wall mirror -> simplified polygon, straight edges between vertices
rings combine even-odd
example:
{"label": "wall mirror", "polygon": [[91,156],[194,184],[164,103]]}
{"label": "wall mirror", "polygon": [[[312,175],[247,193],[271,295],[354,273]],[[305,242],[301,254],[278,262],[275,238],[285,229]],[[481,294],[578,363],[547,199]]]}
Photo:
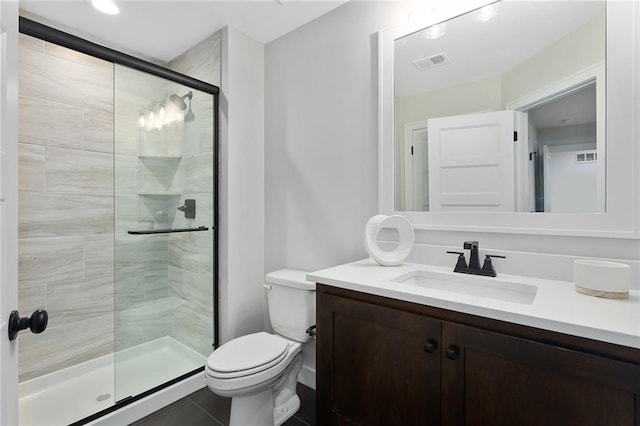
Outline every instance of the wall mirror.
{"label": "wall mirror", "polygon": [[638,179],[634,167],[634,122],[624,109],[638,104],[637,96],[630,89],[638,80],[630,71],[638,59],[637,47],[624,39],[632,39],[638,13],[636,2],[505,0],[468,7],[469,11],[424,27],[397,27],[379,33],[380,71],[380,211],[403,213],[417,226],[427,228],[457,228],[499,231],[586,235],[637,234],[634,210],[639,207],[632,182]]}

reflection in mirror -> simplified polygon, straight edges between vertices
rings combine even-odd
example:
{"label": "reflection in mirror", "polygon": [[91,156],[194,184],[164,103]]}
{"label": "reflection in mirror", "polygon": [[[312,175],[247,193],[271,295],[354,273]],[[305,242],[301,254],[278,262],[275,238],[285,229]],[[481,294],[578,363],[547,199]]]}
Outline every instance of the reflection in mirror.
{"label": "reflection in mirror", "polygon": [[596,213],[605,211],[605,1],[536,1],[503,0],[395,40],[394,45],[395,151],[395,211],[476,211]]}

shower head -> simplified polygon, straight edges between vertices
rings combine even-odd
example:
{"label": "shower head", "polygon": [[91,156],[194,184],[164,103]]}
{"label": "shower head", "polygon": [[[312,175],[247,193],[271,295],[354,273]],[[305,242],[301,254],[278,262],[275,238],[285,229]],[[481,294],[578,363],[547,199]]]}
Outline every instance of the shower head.
{"label": "shower head", "polygon": [[168,99],[181,110],[185,110],[187,108],[187,104],[185,103],[184,99],[187,98],[191,101],[193,94],[190,90],[188,93],[183,96],[179,96],[175,94],[171,94]]}

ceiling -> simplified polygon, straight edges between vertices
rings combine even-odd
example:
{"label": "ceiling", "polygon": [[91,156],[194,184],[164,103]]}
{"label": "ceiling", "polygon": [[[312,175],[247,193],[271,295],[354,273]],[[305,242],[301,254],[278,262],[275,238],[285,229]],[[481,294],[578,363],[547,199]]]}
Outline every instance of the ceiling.
{"label": "ceiling", "polygon": [[[395,94],[400,97],[409,96],[499,76],[596,18],[604,14],[606,2],[593,0],[557,1],[537,1],[505,0],[499,3],[498,16],[486,22],[478,22],[475,13],[469,13],[447,21],[444,35],[436,39],[428,39],[422,31],[397,40],[395,50]],[[412,63],[423,58],[438,55],[443,53],[449,58],[447,63],[421,71]]]}
{"label": "ceiling", "polygon": [[232,1],[202,0],[198,1],[182,0],[115,0],[120,9],[120,14],[113,16],[102,14],[92,7],[89,0],[58,1],[54,0],[19,0],[20,10],[27,12],[24,16],[36,18],[42,22],[114,49],[167,63],[216,31],[229,26],[264,44],[269,42],[311,21],[343,4],[349,0],[268,0],[250,1],[240,0]]}
{"label": "ceiling", "polygon": [[596,84],[594,83],[552,101],[539,106],[529,111],[529,117],[538,129],[545,129],[586,124],[597,122]]}

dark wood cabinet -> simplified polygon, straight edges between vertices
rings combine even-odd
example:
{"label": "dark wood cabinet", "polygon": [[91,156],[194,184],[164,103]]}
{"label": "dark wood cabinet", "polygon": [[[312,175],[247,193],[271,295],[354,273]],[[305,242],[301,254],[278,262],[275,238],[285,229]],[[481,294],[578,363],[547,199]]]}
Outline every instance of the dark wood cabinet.
{"label": "dark wood cabinet", "polygon": [[640,350],[561,334],[336,288],[317,285],[317,397],[319,425],[446,425],[492,426],[513,425],[640,426]]}
{"label": "dark wood cabinet", "polygon": [[347,425],[370,425],[403,426],[415,424],[436,424],[440,417],[440,374],[441,368],[438,344],[440,340],[441,321],[402,311],[328,295],[324,295],[321,302],[323,311],[327,314],[320,317],[317,328],[329,331],[330,342],[318,339],[319,344],[317,362],[322,364],[317,375],[318,386],[331,388],[329,400],[324,402],[318,401],[321,406],[326,402],[332,407],[320,424]]}

